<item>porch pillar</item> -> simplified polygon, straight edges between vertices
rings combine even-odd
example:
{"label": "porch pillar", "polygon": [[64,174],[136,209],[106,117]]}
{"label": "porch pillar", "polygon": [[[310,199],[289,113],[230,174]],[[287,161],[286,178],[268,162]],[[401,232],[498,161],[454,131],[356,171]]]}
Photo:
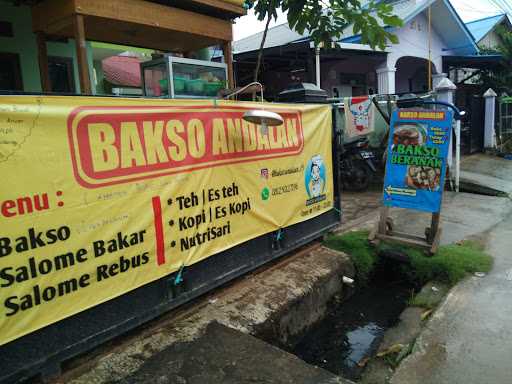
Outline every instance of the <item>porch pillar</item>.
{"label": "porch pillar", "polygon": [[76,14],[74,18],[74,31],[76,48],[77,54],[78,68],[80,84],[80,89],[82,94],[91,94],[92,90],[87,57],[85,34],[84,23],[84,19],[83,15]]}
{"label": "porch pillar", "polygon": [[316,47],[315,50],[315,70],[316,86],[319,88],[321,88],[321,68],[320,51],[320,47]]}
{"label": "porch pillar", "polygon": [[432,85],[433,89],[436,89],[439,84],[442,80],[443,79],[448,77],[446,73],[438,73],[432,75]]}
{"label": "porch pillar", "polygon": [[234,89],[234,82],[233,61],[232,48],[231,41],[228,41],[223,44],[223,50],[224,62],[225,62],[227,66],[228,78],[228,83],[227,88],[230,89]]}
{"label": "porch pillar", "polygon": [[380,68],[376,70],[377,75],[378,79],[378,94],[395,94],[395,79],[396,67],[390,68],[384,67],[386,68]]}
{"label": "porch pillar", "polygon": [[41,86],[42,92],[51,92],[51,84],[49,75],[47,50],[46,37],[43,32],[37,32],[36,36],[38,51],[38,60],[40,76]]}
{"label": "porch pillar", "polygon": [[485,99],[485,114],[484,137],[484,148],[496,148],[495,118],[495,111],[496,99],[497,95],[493,89],[489,88],[484,94],[483,96]]}
{"label": "porch pillar", "polygon": [[[455,84],[447,78],[443,78],[437,85],[435,89],[437,97],[436,98],[437,100],[453,104],[454,98],[455,93],[457,88]],[[456,135],[455,134],[456,142],[455,146],[456,150],[455,175],[455,188],[458,193],[459,187],[460,161],[460,120],[457,120],[455,125]],[[449,167],[451,177],[453,174],[453,152],[452,148],[453,136],[453,128],[450,132],[449,151],[448,149],[447,163]]]}

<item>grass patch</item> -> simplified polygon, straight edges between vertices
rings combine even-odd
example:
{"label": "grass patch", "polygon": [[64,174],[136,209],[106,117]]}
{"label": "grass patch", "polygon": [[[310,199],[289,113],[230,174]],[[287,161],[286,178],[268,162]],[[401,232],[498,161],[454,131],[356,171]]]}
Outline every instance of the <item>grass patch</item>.
{"label": "grass patch", "polygon": [[363,283],[367,282],[378,260],[378,255],[380,251],[392,249],[405,253],[409,256],[410,264],[403,264],[404,272],[414,284],[424,284],[428,281],[435,280],[454,285],[468,274],[476,272],[489,272],[492,266],[492,257],[486,253],[481,245],[472,241],[464,241],[459,243],[439,247],[438,251],[434,256],[429,256],[421,249],[393,242],[381,242],[378,247],[372,247],[367,240],[368,231],[356,231],[338,235],[334,235],[327,238],[325,242],[325,246],[347,253],[352,257],[357,273],[357,279]]}
{"label": "grass patch", "polygon": [[377,262],[378,258],[374,248],[369,243],[367,239],[369,232],[367,231],[354,231],[339,235],[332,235],[328,237],[324,243],[327,247],[344,252],[350,255],[355,267],[358,281],[363,284],[367,282]]}
{"label": "grass patch", "polygon": [[431,257],[426,257],[422,255],[411,254],[411,265],[410,272],[413,279],[424,282],[431,280],[438,280],[453,285],[462,279],[468,274],[476,272],[489,272],[492,266],[492,257],[484,252],[483,247],[477,243],[472,241],[464,241],[457,244],[453,244],[439,247],[438,252]]}
{"label": "grass patch", "polygon": [[436,304],[433,304],[429,298],[427,298],[417,295],[413,296],[408,302],[409,307],[410,306],[421,307],[421,308],[430,309],[435,308]]}

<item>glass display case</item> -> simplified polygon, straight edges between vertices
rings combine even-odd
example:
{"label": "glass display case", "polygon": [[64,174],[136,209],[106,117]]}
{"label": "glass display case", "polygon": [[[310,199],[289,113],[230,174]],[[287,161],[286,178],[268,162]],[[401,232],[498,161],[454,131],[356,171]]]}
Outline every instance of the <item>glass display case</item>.
{"label": "glass display case", "polygon": [[226,87],[227,71],[227,64],[221,63],[169,56],[165,56],[161,58],[141,63],[143,90],[144,96],[148,97],[169,98],[215,98],[219,90]]}

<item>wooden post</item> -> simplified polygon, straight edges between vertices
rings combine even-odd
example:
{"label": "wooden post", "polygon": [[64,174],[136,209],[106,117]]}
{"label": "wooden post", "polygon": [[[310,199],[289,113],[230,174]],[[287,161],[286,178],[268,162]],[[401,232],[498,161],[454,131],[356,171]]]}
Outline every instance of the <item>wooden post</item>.
{"label": "wooden post", "polygon": [[46,39],[45,35],[41,32],[37,32],[36,36],[38,51],[38,58],[40,77],[42,92],[51,92],[51,84],[49,75],[47,50]]}
{"label": "wooden post", "polygon": [[231,41],[226,41],[223,46],[223,54],[226,65],[227,63],[228,79],[228,84],[227,88],[232,89],[234,88],[234,82],[233,61],[232,50]]}
{"label": "wooden post", "polygon": [[91,84],[87,56],[85,34],[84,24],[84,20],[83,15],[77,14],[74,19],[75,45],[76,44],[78,66],[81,94],[91,94]]}

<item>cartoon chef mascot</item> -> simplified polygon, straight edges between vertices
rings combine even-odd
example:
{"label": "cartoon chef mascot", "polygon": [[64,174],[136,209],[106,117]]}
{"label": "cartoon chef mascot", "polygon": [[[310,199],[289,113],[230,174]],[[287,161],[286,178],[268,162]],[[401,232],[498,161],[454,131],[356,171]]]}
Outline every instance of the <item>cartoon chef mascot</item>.
{"label": "cartoon chef mascot", "polygon": [[317,197],[321,195],[324,190],[325,183],[321,175],[322,159],[320,155],[317,155],[312,158],[311,162],[310,173],[310,180],[308,185],[311,197]]}

